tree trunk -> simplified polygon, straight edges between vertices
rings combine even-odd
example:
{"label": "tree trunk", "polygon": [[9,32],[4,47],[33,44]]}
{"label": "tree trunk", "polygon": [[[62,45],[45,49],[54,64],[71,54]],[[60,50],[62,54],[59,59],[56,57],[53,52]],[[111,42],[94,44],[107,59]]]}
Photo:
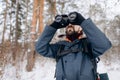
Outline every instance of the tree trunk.
{"label": "tree trunk", "polygon": [[32,71],[33,68],[35,63],[35,51],[34,46],[35,42],[34,42],[36,38],[36,31],[37,19],[38,7],[39,1],[38,0],[34,0],[34,2],[33,7],[34,5],[33,10],[32,25],[31,23],[32,27],[31,32],[31,40],[29,46],[30,51],[28,52],[27,57],[27,61],[26,70],[28,71]]}
{"label": "tree trunk", "polygon": [[28,19],[27,21],[28,15],[28,6],[29,8],[28,4],[29,2],[28,1],[30,0],[26,0],[25,2],[27,10],[26,8],[26,14],[25,18],[26,16],[25,20],[26,32],[24,34],[24,39],[22,47],[23,52],[22,57],[22,61],[23,61],[25,57],[26,59],[26,55],[29,54],[25,52],[28,50],[28,44],[26,40],[26,36],[28,40],[28,38],[29,34],[28,36],[29,31],[28,27],[29,29],[28,24]]}
{"label": "tree trunk", "polygon": [[[8,1],[6,0],[6,8],[4,16],[4,27],[2,37],[2,44],[4,44],[4,40],[6,28],[6,22],[7,18],[6,20],[7,16],[8,5]],[[4,47],[4,45],[1,46]],[[2,52],[1,51],[1,53],[2,53]]]}
{"label": "tree trunk", "polygon": [[56,12],[56,0],[54,0],[53,5],[54,5],[53,8],[53,14],[55,18]]}
{"label": "tree trunk", "polygon": [[39,3],[39,7],[40,5],[39,10],[39,27],[38,25],[39,30],[38,33],[40,34],[43,30],[43,17],[44,5],[44,0],[40,0]]}
{"label": "tree trunk", "polygon": [[16,18],[15,31],[15,36],[14,40],[16,41],[13,41],[13,45],[12,49],[13,53],[13,59],[15,62],[17,53],[18,43],[18,26],[19,28],[18,22],[19,24],[18,19],[19,9],[20,3],[19,5],[19,0],[16,1],[17,8],[15,9],[17,9],[16,12]]}
{"label": "tree trunk", "polygon": [[18,44],[18,29],[19,25],[18,22],[19,24],[18,19],[19,9],[20,3],[19,5],[19,0],[18,0],[16,4],[17,4],[17,8],[16,15],[16,23],[15,36],[15,46],[19,45]]}
{"label": "tree trunk", "polygon": [[47,1],[49,5],[49,6],[48,10],[47,10],[50,15],[50,17],[48,21],[48,22],[45,23],[50,24],[53,20],[56,14],[56,0],[47,0]]}
{"label": "tree trunk", "polygon": [[34,0],[33,9],[32,24],[31,25],[32,28],[31,29],[32,36],[31,34],[32,39],[35,39],[35,35],[37,22],[37,19],[38,15],[37,17],[38,13],[38,7],[39,1],[38,0]]}
{"label": "tree trunk", "polygon": [[0,68],[1,66],[0,75],[1,75],[5,67],[5,62],[6,64],[5,60],[5,56],[4,58],[5,54],[4,51],[5,53],[5,48],[4,50],[5,46],[4,43],[5,45],[4,39],[5,41],[5,37],[6,25],[7,16],[8,6],[8,1],[6,0],[6,8],[4,16],[4,25],[2,37],[2,43],[0,45]]}

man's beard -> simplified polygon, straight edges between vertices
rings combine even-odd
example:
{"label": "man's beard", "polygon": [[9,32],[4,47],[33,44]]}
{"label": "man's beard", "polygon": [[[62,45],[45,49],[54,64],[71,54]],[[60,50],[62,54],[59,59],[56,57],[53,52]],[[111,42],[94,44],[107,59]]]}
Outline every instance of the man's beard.
{"label": "man's beard", "polygon": [[73,28],[73,31],[66,31],[66,37],[71,41],[73,41],[77,39],[84,34],[83,33],[82,30],[80,33],[76,32]]}

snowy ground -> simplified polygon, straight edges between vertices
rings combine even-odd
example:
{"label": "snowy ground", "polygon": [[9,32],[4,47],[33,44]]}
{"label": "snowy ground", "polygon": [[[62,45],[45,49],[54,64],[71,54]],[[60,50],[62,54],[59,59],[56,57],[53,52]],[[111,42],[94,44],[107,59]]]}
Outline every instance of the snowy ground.
{"label": "snowy ground", "polygon": [[[49,59],[45,59],[42,61],[41,61],[42,59],[38,59],[35,64],[35,66],[33,70],[34,71],[29,72],[28,73],[25,69],[26,62],[18,63],[20,64],[18,69],[17,69],[13,66],[10,64],[5,67],[5,71],[4,74],[0,80],[55,80],[54,78],[55,64],[54,60]],[[101,61],[98,65],[99,67],[98,66],[98,71],[101,73],[107,72],[110,78],[110,80],[119,80],[120,78],[120,67],[119,67],[120,65],[116,64],[118,63],[114,63],[110,66],[108,66],[104,65]]]}
{"label": "snowy ground", "polygon": [[112,66],[108,66],[104,65],[101,61],[98,65],[99,67],[98,68],[98,72],[102,73],[106,73],[107,72],[110,80],[119,80],[120,78],[120,65],[116,63],[113,62],[111,65]]}

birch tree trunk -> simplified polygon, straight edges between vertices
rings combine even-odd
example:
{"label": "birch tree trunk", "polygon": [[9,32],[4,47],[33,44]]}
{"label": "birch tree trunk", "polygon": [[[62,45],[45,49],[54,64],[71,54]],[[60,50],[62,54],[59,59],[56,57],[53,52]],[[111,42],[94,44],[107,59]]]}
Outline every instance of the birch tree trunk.
{"label": "birch tree trunk", "polygon": [[28,46],[29,42],[27,40],[29,37],[29,35],[28,35],[30,31],[29,30],[28,21],[27,17],[28,19],[28,11],[29,13],[28,8],[29,6],[28,5],[29,1],[28,3],[29,0],[27,0],[25,1],[26,7],[26,14],[25,18],[26,16],[25,21],[26,32],[24,34],[24,39],[22,47],[23,51],[22,57],[22,61],[25,60],[23,59],[27,57],[26,56],[28,53],[27,52],[29,45]]}
{"label": "birch tree trunk", "polygon": [[16,17],[15,15],[16,19],[15,30],[15,35],[14,40],[12,44],[13,45],[12,49],[13,53],[12,56],[13,54],[13,58],[14,62],[16,59],[18,47],[18,30],[19,24],[18,20],[19,8],[20,7],[19,0],[16,1],[16,7],[17,5],[16,10]]}
{"label": "birch tree trunk", "polygon": [[0,47],[1,51],[0,49],[0,65],[1,71],[0,69],[0,74],[2,74],[2,70],[4,70],[5,66],[5,56],[4,58],[5,53],[4,55],[5,49],[4,50],[5,46],[4,44],[6,43],[4,43],[5,39],[5,35],[6,27],[7,13],[8,7],[8,1],[6,0],[6,7],[4,15],[4,25],[2,37],[2,43],[0,45],[1,49]]}
{"label": "birch tree trunk", "polygon": [[4,36],[6,29],[6,22],[7,18],[6,20],[7,14],[7,8],[8,10],[7,4],[8,4],[7,0],[6,1],[6,8],[4,16],[4,27],[2,37],[2,43],[4,43],[4,38],[5,34]]}

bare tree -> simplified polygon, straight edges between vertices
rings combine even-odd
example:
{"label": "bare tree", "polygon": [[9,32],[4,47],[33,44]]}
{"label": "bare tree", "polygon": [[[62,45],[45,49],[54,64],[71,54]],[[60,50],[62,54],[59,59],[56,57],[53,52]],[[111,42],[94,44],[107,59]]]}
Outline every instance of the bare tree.
{"label": "bare tree", "polygon": [[17,59],[16,58],[16,54],[18,46],[18,30],[19,28],[18,29],[19,25],[18,16],[20,7],[19,9],[20,6],[19,1],[20,0],[17,0],[16,3],[17,7],[15,8],[17,9],[16,12],[16,18],[15,31],[15,38],[13,39],[15,39],[13,43],[13,49],[12,47],[13,55],[13,60]]}
{"label": "bare tree", "polygon": [[31,42],[29,43],[32,43],[28,46],[30,46],[29,50],[30,48],[30,52],[28,54],[27,62],[28,60],[27,65],[26,67],[27,71],[31,71],[34,66],[35,60],[35,52],[36,54],[34,47],[36,36],[37,36],[36,32],[37,22],[39,24],[38,27],[39,30],[38,31],[39,35],[42,31],[43,29],[43,12],[44,4],[44,0],[39,0],[41,1],[37,0],[34,0],[34,5],[33,3],[34,8],[33,9],[33,15],[32,22],[31,26],[32,24],[31,35]]}
{"label": "bare tree", "polygon": [[2,43],[4,43],[4,36],[6,29],[6,22],[7,18],[6,20],[7,16],[8,5],[7,7],[8,4],[8,1],[6,0],[6,9],[4,15],[4,27],[2,37]]}
{"label": "bare tree", "polygon": [[[8,1],[7,0],[5,1],[6,3],[6,8],[4,14],[4,24],[2,38],[2,42],[0,48],[1,46],[0,55],[0,66],[2,69],[3,71],[5,67],[5,62],[6,64],[5,59],[4,55],[6,54],[4,54],[5,50],[5,44],[4,40],[5,42],[5,37],[6,25],[7,15],[8,5]],[[0,69],[0,74],[2,74],[2,71]]]}
{"label": "bare tree", "polygon": [[45,23],[48,24],[50,24],[54,19],[55,16],[57,12],[56,7],[56,2],[57,4],[56,0],[47,0],[46,2],[48,3],[45,5],[48,5],[47,13],[48,12],[46,15],[49,15],[48,21],[47,19]]}
{"label": "bare tree", "polygon": [[43,14],[44,4],[44,0],[40,0],[39,3],[39,15],[38,13],[39,17],[39,21],[38,30],[38,34],[40,34],[43,30]]}
{"label": "bare tree", "polygon": [[32,19],[32,23],[31,27],[32,25],[31,30],[31,34],[32,32],[31,36],[31,40],[29,46],[30,51],[29,52],[27,55],[27,62],[26,69],[27,71],[31,71],[33,69],[35,60],[35,55],[34,46],[34,42],[36,30],[37,18],[37,10],[38,4],[38,0],[34,0],[33,7],[34,5],[33,10],[33,15]]}

